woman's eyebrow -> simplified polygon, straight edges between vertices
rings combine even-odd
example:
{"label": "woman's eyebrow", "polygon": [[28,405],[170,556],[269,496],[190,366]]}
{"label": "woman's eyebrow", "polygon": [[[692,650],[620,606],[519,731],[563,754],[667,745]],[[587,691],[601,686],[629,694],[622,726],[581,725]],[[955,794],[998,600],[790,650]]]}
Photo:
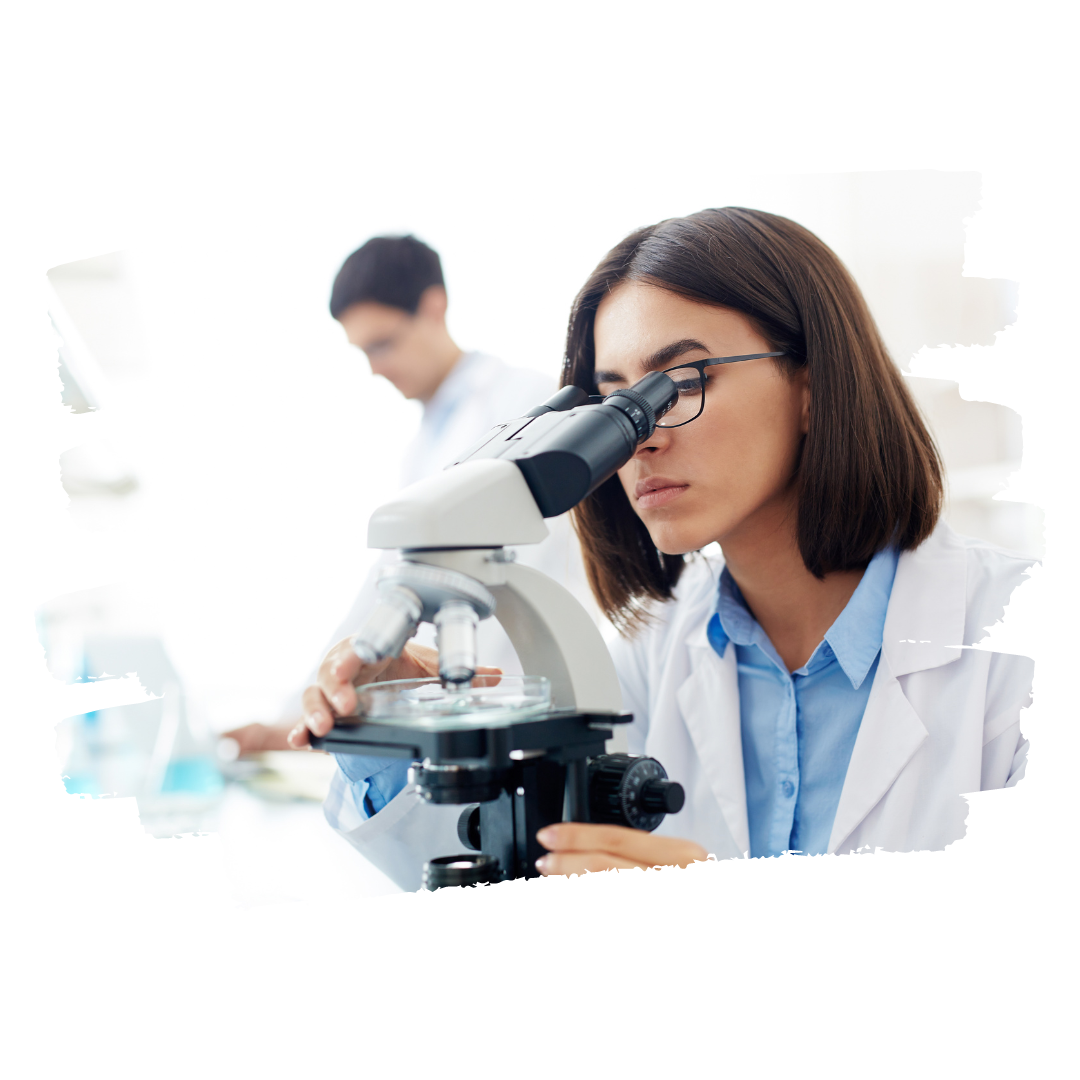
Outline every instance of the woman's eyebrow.
{"label": "woman's eyebrow", "polygon": [[669,365],[675,360],[688,352],[699,351],[709,354],[709,347],[697,339],[682,339],[658,350],[643,361],[643,366],[646,371],[654,371]]}
{"label": "woman's eyebrow", "polygon": [[[709,347],[697,339],[683,339],[664,346],[641,362],[645,372],[658,370],[668,366],[675,360],[687,353],[694,351],[709,352]],[[597,384],[621,382],[627,381],[626,376],[618,372],[606,370],[597,370],[594,374],[594,379]]]}

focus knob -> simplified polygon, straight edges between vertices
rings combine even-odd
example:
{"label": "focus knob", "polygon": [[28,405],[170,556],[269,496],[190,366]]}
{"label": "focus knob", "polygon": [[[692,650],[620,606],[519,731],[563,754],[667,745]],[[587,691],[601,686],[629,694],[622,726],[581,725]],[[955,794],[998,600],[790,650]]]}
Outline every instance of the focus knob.
{"label": "focus knob", "polygon": [[680,784],[667,780],[650,780],[643,785],[640,798],[641,807],[650,814],[660,814],[677,813],[683,808],[685,801],[685,792]]}
{"label": "focus knob", "polygon": [[668,780],[665,769],[656,759],[625,754],[614,754],[595,757],[589,762],[589,803],[590,821],[617,824],[647,831],[656,829],[667,813],[674,813],[681,809],[685,800],[683,788],[677,783]]}

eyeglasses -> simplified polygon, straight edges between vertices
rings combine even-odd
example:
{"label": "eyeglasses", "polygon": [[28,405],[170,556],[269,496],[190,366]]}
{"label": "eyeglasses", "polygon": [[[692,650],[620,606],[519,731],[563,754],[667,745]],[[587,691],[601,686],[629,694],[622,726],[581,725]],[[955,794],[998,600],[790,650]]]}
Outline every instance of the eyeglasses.
{"label": "eyeglasses", "polygon": [[763,358],[784,356],[785,352],[768,352],[762,353],[703,359],[675,366],[661,372],[672,378],[678,390],[678,397],[675,403],[655,426],[665,428],[674,428],[688,424],[700,416],[704,408],[706,380],[705,368]]}

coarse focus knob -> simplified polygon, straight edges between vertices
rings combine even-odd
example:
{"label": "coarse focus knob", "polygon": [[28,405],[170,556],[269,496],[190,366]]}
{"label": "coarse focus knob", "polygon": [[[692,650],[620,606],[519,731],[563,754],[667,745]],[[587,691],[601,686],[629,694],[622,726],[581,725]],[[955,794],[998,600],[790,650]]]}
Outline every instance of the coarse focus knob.
{"label": "coarse focus knob", "polygon": [[677,813],[682,807],[686,798],[682,786],[667,779],[666,771],[656,759],[626,754],[614,754],[595,757],[589,762],[589,805],[590,821],[623,825],[647,831],[657,828],[667,813]]}

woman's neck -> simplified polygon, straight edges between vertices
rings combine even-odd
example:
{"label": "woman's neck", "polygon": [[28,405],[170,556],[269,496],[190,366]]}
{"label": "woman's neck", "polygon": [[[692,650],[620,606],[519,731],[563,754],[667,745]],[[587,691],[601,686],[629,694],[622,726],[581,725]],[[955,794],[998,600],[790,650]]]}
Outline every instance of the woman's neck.
{"label": "woman's neck", "polygon": [[805,664],[830,627],[846,606],[863,576],[864,570],[837,571],[819,580],[808,571],[799,552],[794,526],[794,512],[768,516],[739,531],[739,536],[721,539],[726,566],[737,584],[751,612],[766,634],[790,672]]}

